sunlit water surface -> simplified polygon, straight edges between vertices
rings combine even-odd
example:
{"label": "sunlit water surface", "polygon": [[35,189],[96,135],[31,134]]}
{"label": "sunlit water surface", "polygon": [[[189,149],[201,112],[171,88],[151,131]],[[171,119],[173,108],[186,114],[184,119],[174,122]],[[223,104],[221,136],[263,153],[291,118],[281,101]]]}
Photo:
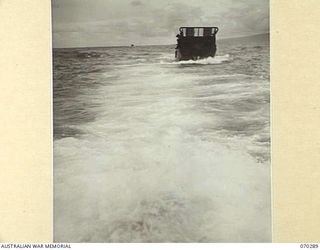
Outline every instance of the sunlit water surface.
{"label": "sunlit water surface", "polygon": [[54,201],[55,241],[65,242],[267,242],[271,240],[270,178],[269,49],[268,39],[258,39],[251,41],[238,39],[219,41],[217,57],[198,61],[174,62],[174,46],[162,46],[67,49],[54,49]]}

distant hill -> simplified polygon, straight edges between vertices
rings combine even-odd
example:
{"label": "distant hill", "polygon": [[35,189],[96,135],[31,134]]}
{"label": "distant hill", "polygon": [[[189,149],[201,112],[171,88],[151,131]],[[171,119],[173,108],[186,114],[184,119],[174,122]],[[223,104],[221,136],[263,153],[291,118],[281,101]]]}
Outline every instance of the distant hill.
{"label": "distant hill", "polygon": [[248,36],[241,37],[225,38],[221,38],[217,37],[217,43],[227,43],[227,44],[231,43],[240,44],[257,44],[255,43],[262,44],[267,44],[269,43],[270,35],[269,33],[264,33],[266,34],[260,34]]}
{"label": "distant hill", "polygon": [[247,36],[239,37],[222,38],[218,39],[219,40],[236,40],[234,39],[241,40],[254,40],[252,39],[257,40],[269,40],[270,35],[269,33],[265,33],[263,34],[259,34]]}

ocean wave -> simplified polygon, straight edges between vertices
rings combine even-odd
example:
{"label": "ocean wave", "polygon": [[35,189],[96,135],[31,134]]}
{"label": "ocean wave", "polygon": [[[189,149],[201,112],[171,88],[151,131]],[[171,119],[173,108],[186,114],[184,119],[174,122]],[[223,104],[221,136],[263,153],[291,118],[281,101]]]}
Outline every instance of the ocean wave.
{"label": "ocean wave", "polygon": [[[84,242],[266,242],[271,240],[270,168],[269,101],[269,81],[259,76],[268,76],[268,51],[260,49],[241,51],[236,47],[219,48],[220,54],[215,57],[192,61],[175,61],[172,47],[152,48],[137,47],[133,50],[125,48],[101,48],[102,55],[108,52],[110,56],[80,60],[74,51],[68,56],[62,51],[55,59],[54,107],[55,111],[54,171],[55,241]],[[248,65],[245,60],[263,55],[267,61],[258,61]],[[80,52],[101,52],[87,49]]]}
{"label": "ocean wave", "polygon": [[[95,242],[209,242],[229,241],[230,239],[249,242],[264,241],[268,239],[269,201],[265,199],[270,189],[268,180],[269,172],[268,163],[257,164],[254,159],[244,152],[225,147],[213,142],[204,141],[194,136],[187,136],[181,129],[172,128],[160,137],[147,132],[143,140],[131,138],[135,143],[128,145],[126,140],[115,140],[111,148],[103,138],[91,141],[66,138],[55,142],[55,161],[59,163],[55,170],[55,188],[56,238],[60,241]],[[65,225],[80,225],[69,230]]]}

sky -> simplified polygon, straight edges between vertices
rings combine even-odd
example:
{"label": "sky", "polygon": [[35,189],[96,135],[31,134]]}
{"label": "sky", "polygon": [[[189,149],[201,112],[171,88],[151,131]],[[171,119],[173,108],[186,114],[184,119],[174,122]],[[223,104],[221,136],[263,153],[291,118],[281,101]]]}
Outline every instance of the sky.
{"label": "sky", "polygon": [[53,43],[53,47],[83,47],[106,46],[127,46],[131,44],[142,45],[175,44],[176,40],[176,35],[180,26],[219,26],[218,38],[238,37],[265,33],[269,33],[269,0],[52,0]]}

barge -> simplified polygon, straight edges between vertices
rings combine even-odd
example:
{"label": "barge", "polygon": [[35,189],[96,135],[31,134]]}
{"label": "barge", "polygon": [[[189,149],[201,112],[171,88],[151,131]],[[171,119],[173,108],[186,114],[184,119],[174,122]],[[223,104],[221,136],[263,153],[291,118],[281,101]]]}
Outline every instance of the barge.
{"label": "barge", "polygon": [[175,57],[178,61],[185,60],[194,60],[201,59],[209,57],[214,57],[216,53],[216,35],[219,30],[218,27],[179,27],[179,34],[177,34],[177,44],[175,53]]}

